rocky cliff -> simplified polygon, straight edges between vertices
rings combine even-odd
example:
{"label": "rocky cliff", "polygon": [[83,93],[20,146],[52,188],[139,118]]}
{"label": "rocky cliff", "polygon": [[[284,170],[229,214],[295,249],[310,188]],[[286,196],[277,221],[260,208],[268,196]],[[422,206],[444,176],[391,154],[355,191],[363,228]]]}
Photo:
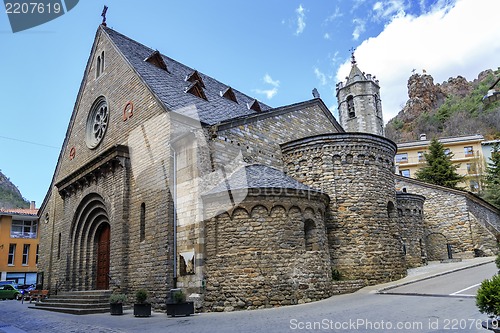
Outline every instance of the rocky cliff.
{"label": "rocky cliff", "polygon": [[432,76],[428,74],[413,74],[408,81],[408,99],[404,107],[395,118],[391,119],[386,126],[386,136],[396,142],[416,141],[421,133],[426,133],[428,137],[442,137],[475,134],[481,134],[488,138],[500,137],[500,106],[498,102],[487,106],[482,103],[482,98],[500,74],[500,69],[496,71],[487,70],[480,73],[476,79],[470,82],[461,76],[451,78],[440,84],[435,84]]}
{"label": "rocky cliff", "polygon": [[5,208],[9,209],[12,208],[29,208],[29,202],[25,200],[17,187],[0,171],[0,208]]}

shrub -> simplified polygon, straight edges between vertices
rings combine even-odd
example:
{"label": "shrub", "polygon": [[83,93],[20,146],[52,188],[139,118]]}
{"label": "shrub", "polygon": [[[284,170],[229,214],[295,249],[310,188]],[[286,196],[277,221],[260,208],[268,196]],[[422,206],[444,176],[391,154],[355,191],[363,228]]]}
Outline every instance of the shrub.
{"label": "shrub", "polygon": [[113,304],[117,304],[124,303],[128,300],[127,299],[126,295],[122,294],[112,294],[109,299],[109,302]]}
{"label": "shrub", "polygon": [[143,289],[138,289],[140,290],[137,290],[135,295],[136,297],[136,302],[140,304],[145,303],[146,303],[147,297],[148,299],[148,294],[147,290]]}
{"label": "shrub", "polygon": [[500,275],[496,275],[491,279],[487,279],[482,282],[480,287],[477,292],[476,299],[476,303],[481,313],[485,313],[490,315],[499,316],[500,314]]}
{"label": "shrub", "polygon": [[332,269],[332,280],[334,281],[338,281],[342,280],[342,275],[340,271],[336,269]]}
{"label": "shrub", "polygon": [[186,301],[186,297],[185,293],[181,290],[177,290],[173,295],[174,301],[176,303],[184,303]]}

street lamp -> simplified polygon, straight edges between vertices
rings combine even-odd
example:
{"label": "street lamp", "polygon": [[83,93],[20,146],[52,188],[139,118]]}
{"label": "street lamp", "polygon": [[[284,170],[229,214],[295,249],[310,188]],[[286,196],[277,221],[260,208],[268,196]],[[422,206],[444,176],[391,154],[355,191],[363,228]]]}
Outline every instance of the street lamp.
{"label": "street lamp", "polygon": [[500,80],[500,76],[495,82],[489,89],[487,93],[482,99],[483,103],[485,104],[489,104],[494,102],[500,100],[500,91],[496,91],[495,87]]}

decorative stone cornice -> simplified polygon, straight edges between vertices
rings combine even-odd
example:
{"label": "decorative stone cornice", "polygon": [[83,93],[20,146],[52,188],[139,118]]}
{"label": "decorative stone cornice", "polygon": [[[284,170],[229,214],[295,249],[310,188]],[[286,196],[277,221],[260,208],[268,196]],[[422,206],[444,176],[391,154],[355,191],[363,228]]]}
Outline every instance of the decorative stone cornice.
{"label": "decorative stone cornice", "polygon": [[364,147],[369,146],[376,149],[381,149],[389,152],[394,156],[397,150],[397,145],[392,141],[384,137],[368,133],[332,133],[330,134],[325,134],[303,138],[281,144],[281,149],[284,155],[298,149],[303,149],[307,147],[314,147],[317,145],[324,147],[335,145],[339,146]]}
{"label": "decorative stone cornice", "polygon": [[239,190],[230,191],[233,193],[241,193],[245,194],[245,199],[241,202],[229,209],[218,211],[217,202],[227,200],[227,192],[212,194],[203,196],[203,203],[208,206],[207,210],[213,213],[217,211],[217,215],[227,213],[232,218],[235,210],[239,209],[243,209],[249,214],[257,206],[265,207],[269,215],[275,207],[280,206],[284,208],[287,213],[294,207],[299,208],[300,212],[305,212],[308,207],[314,212],[321,211],[321,215],[325,213],[325,207],[329,204],[330,200],[328,195],[319,191],[311,190],[286,189],[280,188],[252,188],[242,192]]}
{"label": "decorative stone cornice", "polygon": [[58,189],[59,193],[63,199],[69,196],[77,191],[85,188],[107,174],[115,171],[118,166],[125,167],[126,161],[129,157],[129,150],[127,146],[121,145],[115,145],[104,152],[55,184]]}
{"label": "decorative stone cornice", "polygon": [[398,202],[401,200],[405,200],[412,201],[421,202],[422,205],[426,199],[425,196],[411,193],[401,192],[397,192],[396,195]]}

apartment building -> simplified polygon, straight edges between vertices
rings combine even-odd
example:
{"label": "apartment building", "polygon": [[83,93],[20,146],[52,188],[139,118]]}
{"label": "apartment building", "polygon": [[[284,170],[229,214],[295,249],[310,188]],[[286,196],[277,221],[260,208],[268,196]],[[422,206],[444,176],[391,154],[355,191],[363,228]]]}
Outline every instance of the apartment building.
{"label": "apartment building", "polygon": [[[481,143],[485,140],[482,135],[472,135],[468,136],[442,138],[438,140],[444,146],[446,154],[452,154],[452,161],[454,165],[458,165],[457,173],[461,175],[465,176],[464,181],[457,185],[471,192],[478,193],[481,189],[481,183],[480,178],[485,169],[483,151]],[[395,158],[396,169],[396,173],[406,177],[415,178],[416,171],[425,166],[426,163],[424,154],[428,152],[430,141],[425,134],[421,134],[420,140],[396,144],[398,145],[398,151]]]}
{"label": "apartment building", "polygon": [[20,284],[37,284],[37,270],[39,245],[38,223],[37,210],[33,201],[29,209],[0,209],[0,281],[14,281]]}

